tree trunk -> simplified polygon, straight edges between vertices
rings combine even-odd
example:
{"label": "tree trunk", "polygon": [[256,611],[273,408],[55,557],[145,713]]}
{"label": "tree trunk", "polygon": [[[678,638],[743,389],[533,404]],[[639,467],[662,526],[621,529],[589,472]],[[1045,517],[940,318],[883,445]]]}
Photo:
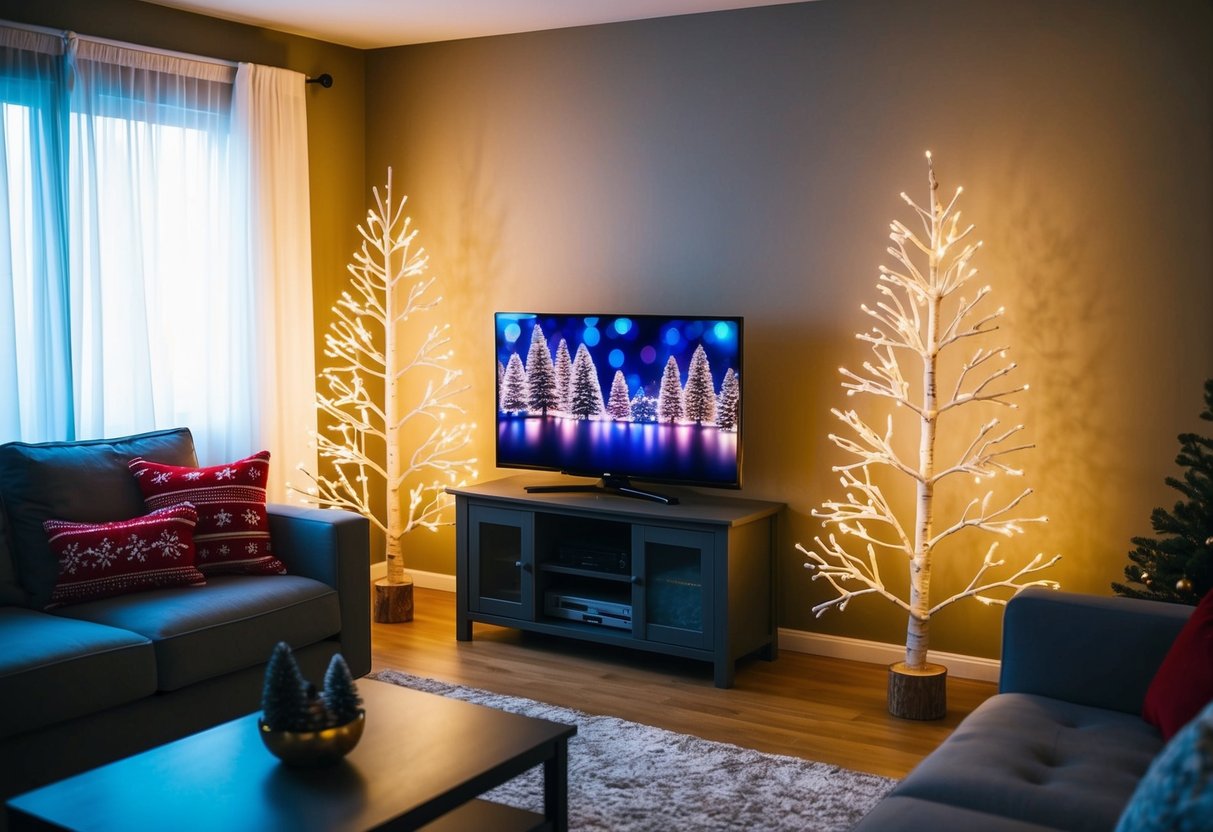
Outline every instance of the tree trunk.
{"label": "tree trunk", "polygon": [[889,713],[898,718],[914,720],[930,720],[941,719],[946,716],[946,667],[935,664],[926,664],[920,669],[908,667],[904,662],[898,662],[889,666],[887,702]]}
{"label": "tree trunk", "polygon": [[387,579],[380,579],[374,583],[374,622],[379,623],[400,623],[413,621],[414,612],[413,581],[406,575],[403,582],[392,582]]}

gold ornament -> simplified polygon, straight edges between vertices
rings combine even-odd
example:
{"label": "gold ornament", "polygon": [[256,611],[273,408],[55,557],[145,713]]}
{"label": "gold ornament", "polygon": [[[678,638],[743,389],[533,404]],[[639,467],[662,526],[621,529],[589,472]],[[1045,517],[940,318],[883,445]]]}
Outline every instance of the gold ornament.
{"label": "gold ornament", "polygon": [[1179,579],[1176,584],[1176,589],[1180,592],[1187,593],[1192,591],[1193,585],[1190,579],[1186,576]]}
{"label": "gold ornament", "polygon": [[1140,580],[1144,585],[1148,587],[1152,586],[1152,578],[1148,572],[1142,571],[1140,575]]}

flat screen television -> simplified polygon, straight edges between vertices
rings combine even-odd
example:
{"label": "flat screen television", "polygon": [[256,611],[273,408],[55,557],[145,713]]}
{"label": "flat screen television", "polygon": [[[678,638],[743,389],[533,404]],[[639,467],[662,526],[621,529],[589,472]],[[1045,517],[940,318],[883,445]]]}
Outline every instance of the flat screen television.
{"label": "flat screen television", "polygon": [[496,464],[501,467],[547,470],[602,479],[592,486],[545,486],[529,490],[603,490],[672,504],[676,498],[632,486],[632,479],[700,486],[736,488],[741,484],[743,318],[737,317],[524,313],[495,314],[496,401]]}

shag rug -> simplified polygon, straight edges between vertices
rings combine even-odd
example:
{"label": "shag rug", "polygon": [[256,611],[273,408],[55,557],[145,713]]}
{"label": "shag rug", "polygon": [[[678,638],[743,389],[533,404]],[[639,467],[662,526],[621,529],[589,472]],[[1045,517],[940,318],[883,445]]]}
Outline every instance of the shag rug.
{"label": "shag rug", "polygon": [[[892,788],[896,781],[794,757],[774,755],[623,720],[423,678],[390,669],[371,674],[370,678],[515,713],[578,726],[568,745],[568,798],[570,829],[615,832],[658,830],[784,830],[802,832],[849,829]],[[542,767],[538,767],[483,795],[486,799],[542,813]]]}

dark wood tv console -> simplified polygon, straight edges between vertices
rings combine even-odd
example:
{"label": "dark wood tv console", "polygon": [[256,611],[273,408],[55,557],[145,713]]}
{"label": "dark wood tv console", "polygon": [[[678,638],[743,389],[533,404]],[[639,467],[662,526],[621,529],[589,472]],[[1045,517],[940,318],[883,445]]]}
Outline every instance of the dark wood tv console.
{"label": "dark wood tv console", "polygon": [[457,573],[456,638],[469,641],[476,621],[712,662],[716,687],[731,687],[736,659],[755,653],[771,661],[777,652],[774,588],[777,524],[783,504],[663,488],[678,495],[678,505],[663,505],[605,493],[527,493],[527,486],[573,480],[519,476],[447,490],[456,496]]}

